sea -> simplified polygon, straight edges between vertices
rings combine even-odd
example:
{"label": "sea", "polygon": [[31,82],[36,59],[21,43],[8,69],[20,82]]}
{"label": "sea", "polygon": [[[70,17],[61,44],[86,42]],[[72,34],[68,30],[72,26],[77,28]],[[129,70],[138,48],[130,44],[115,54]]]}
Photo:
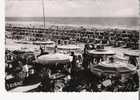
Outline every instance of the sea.
{"label": "sea", "polygon": [[43,25],[44,23],[45,22],[47,26],[48,25],[61,25],[66,26],[64,25],[80,26],[95,27],[106,28],[104,27],[109,28],[121,28],[134,29],[139,30],[140,26],[140,18],[138,17],[45,17],[45,21],[44,19],[43,17],[6,17],[5,20],[6,23],[20,24],[25,25]]}

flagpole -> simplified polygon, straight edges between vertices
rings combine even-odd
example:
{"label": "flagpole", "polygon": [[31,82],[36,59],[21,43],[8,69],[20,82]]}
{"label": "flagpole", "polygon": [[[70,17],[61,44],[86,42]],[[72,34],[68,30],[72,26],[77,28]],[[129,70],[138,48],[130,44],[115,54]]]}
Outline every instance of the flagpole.
{"label": "flagpole", "polygon": [[44,26],[44,30],[46,26],[45,21],[45,9],[44,0],[42,0],[42,4],[43,16]]}

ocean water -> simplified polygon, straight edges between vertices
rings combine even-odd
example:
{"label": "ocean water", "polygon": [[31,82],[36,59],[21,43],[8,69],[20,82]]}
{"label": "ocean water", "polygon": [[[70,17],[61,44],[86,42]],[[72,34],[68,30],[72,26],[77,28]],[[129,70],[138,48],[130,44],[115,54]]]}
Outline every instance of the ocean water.
{"label": "ocean water", "polygon": [[[120,27],[131,28],[138,29],[140,26],[140,18],[136,17],[46,17],[45,19],[45,23],[48,24],[66,25],[80,25],[95,26],[99,26],[103,27],[107,26],[112,27]],[[25,24],[42,24],[43,26],[43,21],[44,21],[43,17],[6,17],[5,19],[6,23],[10,23]]]}

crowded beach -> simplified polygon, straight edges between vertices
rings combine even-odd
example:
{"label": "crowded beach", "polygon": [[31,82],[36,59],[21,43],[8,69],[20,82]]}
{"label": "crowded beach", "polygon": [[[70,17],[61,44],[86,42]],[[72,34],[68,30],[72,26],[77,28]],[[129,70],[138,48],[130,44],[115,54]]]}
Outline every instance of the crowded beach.
{"label": "crowded beach", "polygon": [[139,31],[134,29],[105,28],[101,28],[103,29],[93,27],[91,28],[86,28],[83,26],[76,27],[72,26],[60,26],[54,25],[50,27],[45,28],[41,27],[17,25],[10,24],[6,24],[5,39],[6,46],[5,51],[5,74],[6,72],[5,81],[5,86],[7,91],[18,92],[130,92],[139,90],[139,81],[140,73],[139,69],[140,65],[139,38]]}

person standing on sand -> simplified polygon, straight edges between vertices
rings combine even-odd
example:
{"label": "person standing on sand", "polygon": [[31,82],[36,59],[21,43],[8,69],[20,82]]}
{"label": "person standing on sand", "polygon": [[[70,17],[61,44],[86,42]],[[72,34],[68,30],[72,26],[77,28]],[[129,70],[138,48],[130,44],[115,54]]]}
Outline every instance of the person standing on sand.
{"label": "person standing on sand", "polygon": [[54,53],[58,52],[57,51],[57,45],[55,45]]}
{"label": "person standing on sand", "polygon": [[87,52],[87,50],[85,46],[83,56],[83,61],[82,65],[86,71],[87,68],[88,70],[89,58]]}
{"label": "person standing on sand", "polygon": [[42,46],[40,44],[40,48],[41,54],[40,55],[44,53],[44,50]]}
{"label": "person standing on sand", "polygon": [[76,67],[76,57],[74,53],[75,52],[71,52],[71,57],[72,55],[73,59],[71,63],[71,73],[73,77],[75,75]]}
{"label": "person standing on sand", "polygon": [[45,66],[41,71],[41,75],[40,73],[41,79],[41,86],[40,87],[41,91],[46,92],[50,92],[52,87],[51,81],[50,76],[49,78],[51,71],[50,73],[50,69],[46,69]]}
{"label": "person standing on sand", "polygon": [[139,65],[138,64],[138,62],[135,56],[130,56],[128,62],[129,63],[135,66]]}

